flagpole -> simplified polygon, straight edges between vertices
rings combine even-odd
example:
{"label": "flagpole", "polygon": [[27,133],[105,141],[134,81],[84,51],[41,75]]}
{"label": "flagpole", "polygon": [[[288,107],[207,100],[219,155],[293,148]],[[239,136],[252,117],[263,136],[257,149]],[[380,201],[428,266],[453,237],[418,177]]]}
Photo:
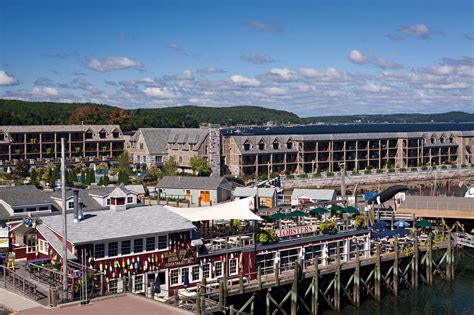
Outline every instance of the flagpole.
{"label": "flagpole", "polygon": [[63,287],[63,297],[66,301],[68,297],[68,293],[67,291],[68,287],[67,258],[67,228],[66,205],[66,194],[65,171],[65,139],[63,136],[61,139],[61,194],[63,213],[63,254],[62,265]]}

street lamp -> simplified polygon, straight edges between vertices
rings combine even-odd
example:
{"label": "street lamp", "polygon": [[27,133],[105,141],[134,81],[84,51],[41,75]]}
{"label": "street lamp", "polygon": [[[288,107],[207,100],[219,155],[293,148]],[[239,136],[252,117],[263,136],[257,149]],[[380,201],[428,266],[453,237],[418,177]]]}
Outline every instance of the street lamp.
{"label": "street lamp", "polygon": [[345,176],[345,163],[339,163],[339,165],[341,172],[341,197],[343,201],[345,207],[346,203],[346,193]]}

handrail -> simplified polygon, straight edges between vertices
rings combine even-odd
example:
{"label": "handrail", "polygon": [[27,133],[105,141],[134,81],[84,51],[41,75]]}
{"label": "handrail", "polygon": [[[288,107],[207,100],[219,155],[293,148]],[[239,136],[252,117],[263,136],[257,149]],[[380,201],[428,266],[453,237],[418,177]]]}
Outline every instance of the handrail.
{"label": "handrail", "polygon": [[39,300],[47,296],[37,290],[37,285],[32,282],[14,271],[0,265],[0,269],[2,277],[0,277],[0,281],[3,281],[3,287],[11,291],[20,293],[24,296],[35,300]]}

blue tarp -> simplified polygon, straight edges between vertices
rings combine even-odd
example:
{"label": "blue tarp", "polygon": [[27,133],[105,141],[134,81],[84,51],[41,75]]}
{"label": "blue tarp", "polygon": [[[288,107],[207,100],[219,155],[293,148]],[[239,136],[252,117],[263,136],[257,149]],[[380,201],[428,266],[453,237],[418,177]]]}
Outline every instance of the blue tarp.
{"label": "blue tarp", "polygon": [[366,201],[370,200],[375,197],[378,193],[379,192],[365,192],[364,195],[364,201]]}
{"label": "blue tarp", "polygon": [[385,230],[378,233],[376,233],[372,234],[372,238],[375,239],[385,238],[389,238],[394,236],[394,232],[390,230]]}

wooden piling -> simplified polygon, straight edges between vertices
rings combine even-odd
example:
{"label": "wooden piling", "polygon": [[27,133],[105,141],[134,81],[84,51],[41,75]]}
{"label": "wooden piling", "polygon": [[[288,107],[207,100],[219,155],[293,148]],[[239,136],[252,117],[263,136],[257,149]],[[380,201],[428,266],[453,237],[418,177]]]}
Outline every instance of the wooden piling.
{"label": "wooden piling", "polygon": [[291,315],[297,315],[298,294],[298,281],[299,265],[296,261],[294,264],[294,271],[293,284],[291,290]]}
{"label": "wooden piling", "polygon": [[275,265],[275,270],[274,270],[276,286],[280,286],[280,262],[278,261]]}
{"label": "wooden piling", "polygon": [[271,310],[270,306],[271,306],[270,302],[271,288],[270,288],[267,293],[266,296],[266,315],[270,315],[271,314]]}
{"label": "wooden piling", "polygon": [[257,274],[258,286],[259,290],[262,290],[262,283],[261,274],[262,276],[261,271],[261,266],[259,265],[257,270]]}
{"label": "wooden piling", "polygon": [[239,276],[239,293],[242,294],[244,293],[244,285],[243,272],[241,269]]}
{"label": "wooden piling", "polygon": [[413,248],[413,254],[411,264],[411,287],[415,290],[418,286],[418,253],[419,255],[418,246],[418,238],[419,237],[415,236]]}
{"label": "wooden piling", "polygon": [[354,298],[354,304],[356,307],[360,306],[360,260],[359,249],[357,249],[356,254],[355,268],[354,275],[353,296],[354,294],[353,300]]}
{"label": "wooden piling", "polygon": [[426,256],[425,262],[426,268],[426,280],[428,285],[432,285],[432,279],[433,274],[432,267],[432,235],[431,232],[428,236],[428,250]]}
{"label": "wooden piling", "polygon": [[311,310],[313,315],[316,315],[318,312],[318,306],[319,300],[318,302],[319,290],[319,271],[318,264],[319,260],[317,256],[313,261],[314,269],[314,273],[312,281],[312,302],[311,306],[312,310]]}
{"label": "wooden piling", "polygon": [[335,309],[338,313],[339,312],[341,307],[341,268],[340,263],[341,265],[340,252],[340,246],[339,242],[337,242],[336,247],[336,268],[335,272],[334,293],[334,303]]}
{"label": "wooden piling", "polygon": [[224,311],[224,294],[223,283],[221,280],[219,283],[219,309],[220,311]]}
{"label": "wooden piling", "polygon": [[376,253],[376,260],[374,278],[374,285],[375,297],[377,301],[381,301],[381,249],[380,244],[377,244]]}
{"label": "wooden piling", "polygon": [[448,243],[446,261],[446,280],[450,282],[451,281],[453,280],[452,259],[453,254],[452,251],[452,235],[450,230],[448,233]]}
{"label": "wooden piling", "polygon": [[399,273],[399,260],[398,241],[398,237],[396,237],[394,243],[394,248],[395,250],[394,255],[395,253],[394,260],[392,273],[393,277],[393,294],[396,296],[398,296],[398,292],[399,276],[398,271]]}

